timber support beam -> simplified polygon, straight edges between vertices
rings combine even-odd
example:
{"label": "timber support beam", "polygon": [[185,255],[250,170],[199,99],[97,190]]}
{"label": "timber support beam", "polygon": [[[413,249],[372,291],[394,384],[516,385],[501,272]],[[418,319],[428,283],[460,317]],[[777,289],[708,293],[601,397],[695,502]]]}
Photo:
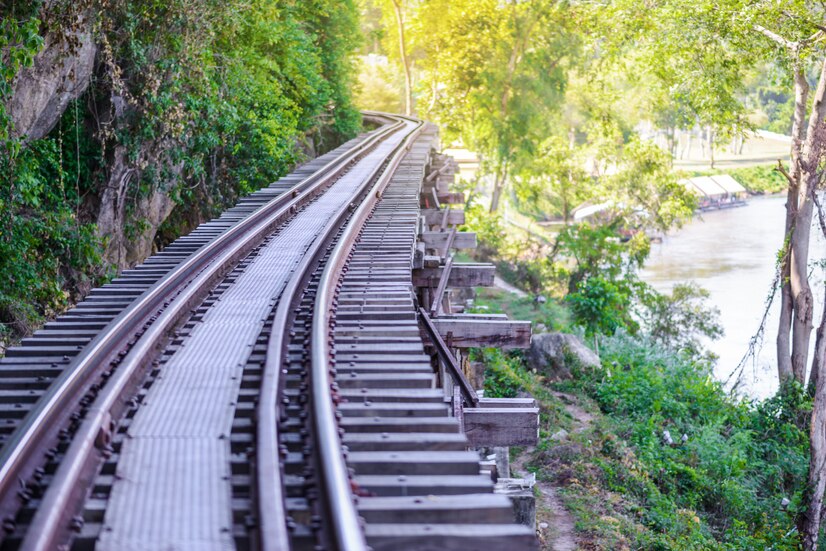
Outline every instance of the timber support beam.
{"label": "timber support beam", "polygon": [[[454,262],[451,268],[447,284],[449,288],[484,287],[493,286],[494,282],[495,268],[492,264],[482,263],[460,263]],[[440,266],[435,268],[424,268],[413,270],[413,286],[418,287],[437,288],[445,267]]]}
{"label": "timber support beam", "polygon": [[504,315],[500,318],[494,318],[488,315],[470,314],[457,314],[435,317],[432,321],[439,332],[445,339],[450,334],[452,346],[456,348],[472,348],[470,347],[509,349],[522,349],[529,348],[531,335],[531,322],[510,320]]}
{"label": "timber support beam", "polygon": [[[413,260],[413,285],[418,288],[420,331],[433,358],[433,366],[444,387],[446,400],[450,403],[472,447],[532,446],[538,444],[539,412],[535,400],[522,398],[508,399],[479,397],[474,389],[483,385],[483,373],[467,363],[467,349],[473,347],[508,349],[529,348],[531,335],[531,322],[509,320],[505,314],[453,314],[452,310],[461,310],[464,306],[452,304],[449,289],[493,286],[495,269],[492,264],[455,262],[451,251],[477,247],[476,233],[458,232],[456,227],[465,223],[465,213],[459,209],[452,209],[450,205],[464,203],[464,194],[448,190],[458,167],[451,158],[436,155],[433,159],[431,170],[420,190],[421,210],[418,227],[418,239]],[[468,378],[468,371],[482,376]]]}
{"label": "timber support beam", "polygon": [[529,398],[497,399],[481,398],[476,408],[464,408],[462,412],[465,433],[472,447],[479,447],[535,446],[538,442],[539,424],[539,410],[534,399]]}
{"label": "timber support beam", "polygon": [[421,214],[424,218],[424,225],[428,227],[441,226],[444,221],[446,226],[453,226],[465,224],[465,214],[463,210],[455,209],[450,209],[445,215],[445,210],[430,208],[432,209],[422,209]]}
{"label": "timber support beam", "polygon": [[452,243],[449,243],[449,233],[443,232],[424,231],[419,235],[419,240],[423,242],[428,249],[435,249],[443,251],[448,244],[454,249],[472,249],[476,248],[477,244],[476,234],[471,232],[456,232],[455,237],[452,239]]}

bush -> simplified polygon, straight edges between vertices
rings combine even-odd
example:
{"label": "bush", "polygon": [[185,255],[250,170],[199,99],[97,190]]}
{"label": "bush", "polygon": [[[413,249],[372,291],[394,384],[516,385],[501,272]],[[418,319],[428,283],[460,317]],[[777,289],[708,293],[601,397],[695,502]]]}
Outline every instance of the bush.
{"label": "bush", "polygon": [[[688,357],[676,356],[651,343],[622,334],[601,340],[601,353],[604,365],[612,367],[600,376],[580,379],[578,385],[596,400],[603,412],[610,416],[613,429],[627,440],[653,484],[624,485],[621,477],[613,477],[614,485],[621,491],[631,491],[650,504],[643,522],[652,529],[673,534],[679,543],[677,513],[682,510],[694,510],[712,538],[710,548],[727,549],[797,549],[795,518],[799,512],[808,468],[808,439],[804,419],[811,406],[804,391],[792,388],[764,402],[732,399],[713,378],[707,363],[692,362]],[[668,445],[663,437],[667,429],[675,443]],[[791,501],[785,510],[780,504],[784,497]]]}
{"label": "bush", "polygon": [[751,193],[776,193],[785,191],[788,186],[788,182],[782,174],[773,166],[760,166],[732,169],[725,171],[729,174],[742,185]]}

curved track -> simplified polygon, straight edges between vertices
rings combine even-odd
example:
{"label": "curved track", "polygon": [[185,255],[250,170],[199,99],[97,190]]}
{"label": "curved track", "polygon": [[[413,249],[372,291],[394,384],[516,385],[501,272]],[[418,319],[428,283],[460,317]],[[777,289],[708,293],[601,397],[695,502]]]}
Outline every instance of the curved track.
{"label": "curved track", "polygon": [[[364,415],[358,404],[351,408],[336,359],[341,356],[336,323],[349,319],[354,293],[346,281],[364,262],[350,261],[371,238],[370,224],[381,207],[404,211],[404,238],[382,254],[389,263],[395,253],[401,274],[415,238],[416,185],[420,185],[430,142],[420,147],[417,171],[395,203],[381,200],[393,178],[412,171],[402,163],[425,128],[420,121],[381,114],[369,115],[384,124],[253,196],[102,289],[0,362],[0,391],[6,390],[9,428],[0,456],[0,506],[5,534],[3,549],[258,549],[319,548],[361,550],[369,547],[430,549],[432,528],[380,522],[371,530],[370,518],[391,517],[411,504],[396,501],[359,506],[353,494],[378,495],[357,482],[363,465],[373,465],[376,452],[347,452],[346,444],[361,449],[373,438],[348,438],[346,417]],[[532,534],[512,525],[501,513],[509,508],[505,499],[489,501],[477,523],[496,518],[501,530],[485,533],[495,541],[518,541],[532,548]],[[386,404],[375,419],[378,424],[404,410],[406,417],[447,412],[438,392],[424,392],[425,406],[405,406],[405,395],[391,392],[403,405]],[[425,355],[412,347],[416,370],[399,372],[431,389],[434,381]],[[436,462],[467,465],[450,474],[478,474],[478,460],[472,452],[451,452]],[[348,368],[346,383],[364,378],[364,394],[373,383],[391,380],[392,373],[373,368],[367,376]],[[436,449],[462,450],[460,437],[422,437],[437,440]],[[467,544],[482,541],[468,531],[446,548],[468,549]],[[464,508],[462,503],[442,502],[442,513]],[[382,236],[394,233],[388,221],[380,230]],[[424,472],[433,468],[424,457],[418,457]],[[487,491],[478,478],[467,487]],[[392,292],[382,289],[393,305],[399,302]],[[382,259],[372,255],[368,264],[379,266]],[[461,536],[464,524],[451,528]]]}

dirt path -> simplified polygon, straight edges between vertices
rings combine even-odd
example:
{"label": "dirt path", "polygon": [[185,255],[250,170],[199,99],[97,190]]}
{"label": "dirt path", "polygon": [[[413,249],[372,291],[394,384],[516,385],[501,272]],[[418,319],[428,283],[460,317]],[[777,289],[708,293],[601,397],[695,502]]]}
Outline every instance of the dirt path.
{"label": "dirt path", "polygon": [[[557,495],[555,489],[550,483],[537,480],[536,485],[540,490],[536,505],[537,509],[537,525],[541,538],[541,548],[545,551],[573,551],[577,549],[573,519],[569,512],[565,509]],[[522,476],[529,473],[524,465],[527,454],[523,453],[511,463],[513,476]]]}
{"label": "dirt path", "polygon": [[[578,549],[575,534],[574,520],[570,513],[564,507],[557,493],[557,489],[551,483],[537,480],[536,484],[541,492],[537,500],[537,521],[544,551],[574,551]],[[563,402],[566,410],[573,419],[573,431],[583,430],[589,426],[593,420],[593,416],[578,405],[576,397],[562,392],[554,392],[555,396]],[[512,461],[513,476],[520,476],[528,474],[525,464],[529,454],[523,453]],[[548,525],[543,529],[543,523]]]}
{"label": "dirt path", "polygon": [[562,401],[566,410],[571,416],[573,418],[574,424],[573,430],[588,428],[591,424],[593,420],[593,415],[581,408],[578,404],[578,400],[576,396],[558,391],[553,391],[554,396]]}

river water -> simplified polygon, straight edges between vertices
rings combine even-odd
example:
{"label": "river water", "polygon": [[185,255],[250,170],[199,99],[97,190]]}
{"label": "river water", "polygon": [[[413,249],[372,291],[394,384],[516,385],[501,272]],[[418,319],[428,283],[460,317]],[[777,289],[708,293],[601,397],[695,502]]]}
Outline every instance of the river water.
{"label": "river water", "polygon": [[[710,292],[709,304],[718,308],[726,336],[708,345],[719,357],[714,374],[719,380],[726,381],[748,351],[749,341],[759,327],[774,276],[776,255],[782,244],[783,236],[785,197],[752,197],[745,207],[702,213],[689,223],[665,238],[662,243],[653,244],[650,257],[641,277],[660,292],[669,292],[676,282],[694,281]],[[771,306],[763,344],[756,355],[745,364],[740,388],[744,393],[756,397],[766,397],[777,389],[775,340],[779,308],[779,296]],[[813,228],[810,261],[818,261],[826,256],[826,245],[818,228]],[[812,266],[817,318],[821,310],[824,292],[822,269]]]}

